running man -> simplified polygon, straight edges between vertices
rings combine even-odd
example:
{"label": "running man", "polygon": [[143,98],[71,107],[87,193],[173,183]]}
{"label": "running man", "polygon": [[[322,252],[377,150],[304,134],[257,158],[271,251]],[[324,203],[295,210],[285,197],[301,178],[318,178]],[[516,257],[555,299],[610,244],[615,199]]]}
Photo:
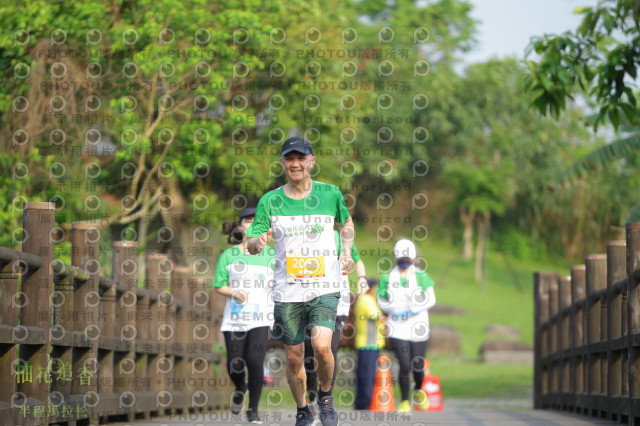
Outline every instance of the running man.
{"label": "running man", "polygon": [[[266,246],[269,237],[273,237],[276,253],[276,264],[274,292],[274,317],[273,338],[285,344],[288,383],[297,405],[296,426],[314,425],[314,418],[305,399],[306,387],[306,373],[304,367],[304,335],[309,334],[318,366],[319,389],[318,402],[322,426],[337,426],[338,414],[334,405],[331,385],[335,362],[331,349],[331,344],[342,283],[342,275],[347,275],[354,267],[351,251],[355,234],[353,224],[340,190],[335,186],[312,180],[309,174],[316,162],[312,146],[306,138],[296,136],[288,139],[282,145],[281,161],[288,179],[286,184],[264,195],[259,201],[254,222],[248,230],[248,251],[252,254],[257,254]],[[333,231],[335,222],[339,224],[344,249],[339,254]]]}

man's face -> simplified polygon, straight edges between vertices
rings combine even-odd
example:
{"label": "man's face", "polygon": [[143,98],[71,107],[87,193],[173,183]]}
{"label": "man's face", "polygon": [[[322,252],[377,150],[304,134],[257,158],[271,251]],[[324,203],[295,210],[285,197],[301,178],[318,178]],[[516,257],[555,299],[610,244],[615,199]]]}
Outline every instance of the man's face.
{"label": "man's face", "polygon": [[315,164],[316,158],[310,154],[306,154],[296,151],[292,151],[281,157],[281,159],[284,169],[290,181],[300,181],[310,176],[310,172]]}

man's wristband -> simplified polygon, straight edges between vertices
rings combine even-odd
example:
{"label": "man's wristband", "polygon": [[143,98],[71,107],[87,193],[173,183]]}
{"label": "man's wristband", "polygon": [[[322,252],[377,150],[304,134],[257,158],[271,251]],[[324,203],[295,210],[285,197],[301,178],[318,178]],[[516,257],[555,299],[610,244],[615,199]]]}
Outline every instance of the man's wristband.
{"label": "man's wristband", "polygon": [[366,276],[364,275],[360,275],[359,274],[358,279],[362,278],[366,279]]}

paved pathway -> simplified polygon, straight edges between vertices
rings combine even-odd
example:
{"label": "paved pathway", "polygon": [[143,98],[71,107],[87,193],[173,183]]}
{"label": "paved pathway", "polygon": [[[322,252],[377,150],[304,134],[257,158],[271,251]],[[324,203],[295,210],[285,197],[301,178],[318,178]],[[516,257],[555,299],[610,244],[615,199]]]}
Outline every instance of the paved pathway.
{"label": "paved pathway", "polygon": [[[442,412],[415,412],[410,415],[402,415],[395,413],[378,413],[355,411],[340,411],[340,426],[393,426],[397,425],[410,426],[455,425],[485,426],[502,425],[534,425],[538,426],[549,425],[553,426],[560,425],[584,426],[591,425],[612,425],[616,423],[575,414],[557,411],[547,411],[512,408],[500,408],[476,407],[463,401],[450,401]],[[181,415],[131,423],[116,423],[111,425],[124,426],[128,425],[153,426],[207,426],[216,425],[239,426],[248,425],[244,416],[235,416],[228,412],[212,412],[214,413]],[[293,426],[295,422],[293,411],[281,410],[283,411],[265,411],[261,413],[263,417],[263,426]]]}

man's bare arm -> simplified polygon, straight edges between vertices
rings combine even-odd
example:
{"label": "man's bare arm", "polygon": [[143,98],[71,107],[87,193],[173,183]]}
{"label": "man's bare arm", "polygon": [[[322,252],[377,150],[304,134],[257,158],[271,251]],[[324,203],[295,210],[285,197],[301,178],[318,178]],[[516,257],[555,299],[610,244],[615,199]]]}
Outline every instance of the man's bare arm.
{"label": "man's bare arm", "polygon": [[247,242],[247,249],[250,255],[255,255],[260,253],[267,244],[271,237],[272,231],[270,227],[269,230],[258,237],[249,238]]}
{"label": "man's bare arm", "polygon": [[354,263],[352,257],[352,250],[353,244],[355,237],[355,230],[353,220],[349,217],[344,224],[340,229],[340,233],[343,244],[343,251],[340,255],[340,262],[343,264],[342,269],[342,274],[345,275],[349,274],[354,268]]}

